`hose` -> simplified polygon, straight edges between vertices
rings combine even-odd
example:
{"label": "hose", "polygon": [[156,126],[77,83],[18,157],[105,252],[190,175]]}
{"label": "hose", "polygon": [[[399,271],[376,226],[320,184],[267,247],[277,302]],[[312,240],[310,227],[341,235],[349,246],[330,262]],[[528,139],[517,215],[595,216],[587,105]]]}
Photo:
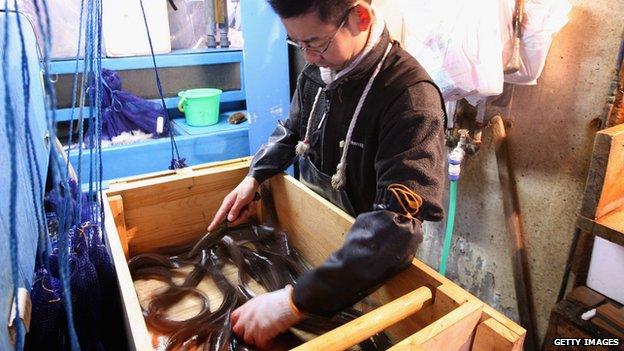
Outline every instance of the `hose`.
{"label": "hose", "polygon": [[449,190],[449,204],[447,218],[447,222],[445,232],[444,244],[439,268],[439,274],[445,275],[451,247],[452,241],[453,231],[454,225],[456,204],[457,190],[457,180],[451,180]]}

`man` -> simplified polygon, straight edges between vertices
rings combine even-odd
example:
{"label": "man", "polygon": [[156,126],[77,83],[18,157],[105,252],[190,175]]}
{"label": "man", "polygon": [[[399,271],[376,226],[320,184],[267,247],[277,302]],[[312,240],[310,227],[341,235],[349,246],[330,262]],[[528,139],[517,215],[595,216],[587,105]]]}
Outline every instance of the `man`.
{"label": "man", "polygon": [[288,120],[278,125],[269,140],[255,155],[248,175],[224,200],[209,228],[213,231],[225,217],[230,221],[245,219],[252,214],[251,203],[260,183],[285,169],[297,158],[300,168],[300,180],[315,191],[357,218],[346,237],[345,245],[329,257],[325,263],[302,276],[295,286],[261,295],[249,301],[232,313],[233,331],[248,343],[265,349],[273,338],[301,320],[307,314],[330,316],[362,299],[385,281],[409,265],[422,238],[422,220],[442,220],[441,191],[444,181],[443,131],[445,115],[439,90],[421,66],[395,42],[391,40],[383,22],[371,8],[370,1],[344,0],[268,0],[287,30],[289,43],[302,49],[308,64],[299,77]]}

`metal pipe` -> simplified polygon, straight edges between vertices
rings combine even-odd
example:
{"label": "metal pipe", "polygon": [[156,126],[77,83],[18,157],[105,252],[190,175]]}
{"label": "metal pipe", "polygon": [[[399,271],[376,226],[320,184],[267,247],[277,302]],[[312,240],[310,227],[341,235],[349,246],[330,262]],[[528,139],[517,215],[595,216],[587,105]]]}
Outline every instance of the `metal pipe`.
{"label": "metal pipe", "polygon": [[527,333],[525,341],[525,350],[538,350],[536,325],[529,267],[526,250],[525,240],[521,221],[520,208],[513,169],[509,161],[508,141],[503,120],[500,116],[495,116],[491,121],[500,183],[502,188],[504,209],[512,253],[512,264],[514,283],[521,323],[523,327],[527,329]]}
{"label": "metal pipe", "polygon": [[216,36],[216,26],[215,15],[214,0],[204,0],[205,7],[206,33],[206,46],[210,48],[216,48],[217,44],[215,36]]}
{"label": "metal pipe", "polygon": [[228,48],[231,44],[228,38],[229,24],[228,17],[227,0],[218,0],[221,1],[220,10],[221,11],[220,18],[218,25],[220,33],[220,48]]}

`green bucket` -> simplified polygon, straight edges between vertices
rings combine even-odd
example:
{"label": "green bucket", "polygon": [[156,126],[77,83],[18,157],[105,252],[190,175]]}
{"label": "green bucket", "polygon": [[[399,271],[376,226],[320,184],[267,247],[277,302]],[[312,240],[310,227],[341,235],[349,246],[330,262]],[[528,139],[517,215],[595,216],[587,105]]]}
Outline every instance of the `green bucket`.
{"label": "green bucket", "polygon": [[178,109],[185,114],[187,124],[191,126],[207,126],[217,124],[219,120],[219,115],[220,97],[223,90],[208,88],[203,88],[199,89],[191,89],[177,93],[180,98],[178,105]]}

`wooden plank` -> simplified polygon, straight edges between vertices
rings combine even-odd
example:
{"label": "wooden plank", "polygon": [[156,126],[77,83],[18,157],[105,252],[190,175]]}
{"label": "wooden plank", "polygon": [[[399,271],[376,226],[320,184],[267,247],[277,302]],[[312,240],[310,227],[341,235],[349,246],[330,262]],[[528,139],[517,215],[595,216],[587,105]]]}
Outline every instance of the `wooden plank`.
{"label": "wooden plank", "polygon": [[127,260],[129,258],[128,243],[129,239],[127,236],[125,216],[124,214],[123,199],[120,195],[115,195],[108,198],[108,201],[120,242],[123,249],[124,254]]}
{"label": "wooden plank", "polygon": [[[200,192],[210,192],[213,190],[218,190],[226,185],[239,182],[247,173],[247,168],[236,165],[225,165],[225,166],[184,174],[177,174],[138,181],[132,183],[120,184],[108,191],[110,195],[123,194],[126,208],[131,209],[158,204],[165,195],[167,200],[182,199],[189,194],[186,190],[193,190],[191,188],[205,185],[205,188],[194,189],[195,193]],[[207,186],[215,186],[215,189],[211,189]]]}
{"label": "wooden plank", "polygon": [[606,298],[602,295],[589,288],[585,286],[581,286],[574,288],[571,292],[567,294],[566,299],[568,300],[577,302],[589,308],[592,308],[602,303]]}
{"label": "wooden plank", "polygon": [[144,320],[139,302],[132,280],[117,229],[106,192],[103,196],[105,216],[105,232],[107,245],[112,262],[115,266],[117,278],[122,305],[124,309],[124,321],[126,333],[128,338],[129,346],[132,350],[151,350],[152,348],[146,324]]}
{"label": "wooden plank", "polygon": [[601,195],[596,213],[596,218],[599,218],[619,208],[624,207],[624,124],[623,124],[599,132],[600,138],[609,138],[610,148],[608,156],[607,167]]}
{"label": "wooden plank", "polygon": [[597,315],[610,323],[619,330],[624,331],[624,311],[619,310],[618,308],[611,303],[607,303],[598,307],[596,311]]}
{"label": "wooden plank", "polygon": [[617,84],[614,102],[607,119],[607,127],[624,123],[624,64],[620,66],[619,77]]}
{"label": "wooden plank", "polygon": [[[595,222],[606,229],[604,234],[612,237],[611,241],[619,243],[623,246],[624,240],[624,206],[597,219]],[[621,181],[624,185],[624,173]],[[624,169],[624,165],[622,168]]]}
{"label": "wooden plank", "polygon": [[291,243],[296,247],[309,263],[315,266],[320,265],[329,255],[343,245],[346,234],[353,223],[354,219],[334,205],[309,189],[302,184],[287,176],[277,176],[270,179],[268,186],[271,192],[276,195],[274,199],[276,211],[278,215],[279,226],[290,235]]}
{"label": "wooden plank", "polygon": [[592,323],[606,332],[620,339],[624,339],[624,332],[605,319],[601,317],[598,316],[591,319]]}
{"label": "wooden plank", "polygon": [[[116,190],[126,188],[132,183],[142,182],[155,179],[161,179],[164,177],[177,175],[179,172],[172,170],[164,170],[166,171],[152,172],[134,176],[119,178],[109,181],[109,189]],[[223,166],[239,164],[248,166],[251,158],[249,157],[214,162],[197,165],[185,168],[188,170],[199,171],[223,167]]]}
{"label": "wooden plank", "polygon": [[464,348],[471,343],[474,331],[482,315],[483,303],[476,301],[469,301],[420,331],[398,343],[389,349],[395,351],[408,350],[412,350],[416,347],[420,347],[424,350],[436,351],[441,350],[450,351],[459,350]]}
{"label": "wooden plank", "polygon": [[433,306],[433,316],[434,320],[438,319],[442,317],[460,306],[468,301],[468,297],[462,293],[462,289],[454,285],[444,284],[437,288],[435,298],[435,302]]}
{"label": "wooden plank", "polygon": [[158,248],[186,243],[205,233],[207,227],[220,205],[223,199],[244,177],[247,173],[247,168],[240,168],[223,172],[207,174],[200,177],[178,179],[165,184],[154,184],[151,189],[127,190],[123,192],[126,224],[129,240],[129,250],[131,255],[154,250]]}
{"label": "wooden plank", "polygon": [[594,236],[588,232],[582,230],[580,234],[578,243],[576,247],[576,251],[574,254],[574,260],[572,263],[572,272],[574,272],[574,281],[573,286],[585,285],[587,278],[589,267],[589,263],[591,260],[591,256],[593,248]]}
{"label": "wooden plank", "polygon": [[[450,293],[450,289],[452,289],[454,294],[459,295],[463,295],[466,299],[479,301],[479,299],[465,290],[458,286],[453,282],[440,274],[435,270],[420,261],[415,259],[412,263],[412,266],[416,267],[419,274],[425,275],[431,279],[430,282],[436,281],[438,285],[443,284],[451,288],[445,288],[446,293]],[[489,318],[493,318],[515,333],[522,336],[526,335],[526,330],[522,327],[495,309],[488,305],[484,305],[483,308],[484,317]]]}
{"label": "wooden plank", "polygon": [[624,184],[621,180],[624,176],[624,143],[624,125],[620,125],[600,131],[596,134],[592,156],[590,164],[584,196],[581,207],[581,215],[591,219],[598,218],[620,207],[624,206]]}
{"label": "wooden plank", "polygon": [[523,338],[511,331],[493,318],[488,318],[477,326],[476,333],[471,351],[521,351]]}
{"label": "wooden plank", "polygon": [[431,300],[432,296],[431,290],[425,287],[422,287],[380,307],[356,319],[318,337],[292,350],[298,351],[321,350],[331,351],[344,350],[366,339],[409,316],[422,308],[425,303]]}

